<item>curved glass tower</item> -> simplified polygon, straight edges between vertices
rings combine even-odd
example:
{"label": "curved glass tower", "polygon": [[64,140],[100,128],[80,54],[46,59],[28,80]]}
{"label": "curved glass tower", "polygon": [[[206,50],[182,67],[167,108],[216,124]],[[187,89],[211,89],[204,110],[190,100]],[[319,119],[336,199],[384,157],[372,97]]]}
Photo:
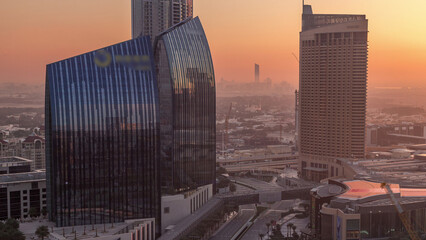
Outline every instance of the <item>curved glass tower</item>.
{"label": "curved glass tower", "polygon": [[155,42],[155,49],[159,86],[160,104],[162,183],[164,193],[173,193],[187,191],[204,185],[215,184],[215,164],[216,160],[215,151],[216,128],[215,81],[213,65],[208,42],[199,18],[197,17],[179,23],[158,36]]}
{"label": "curved glass tower", "polygon": [[156,218],[157,225],[160,221],[159,148],[159,98],[150,38],[142,37],[47,65],[46,84],[47,176],[49,209],[50,219],[60,226],[68,226],[122,221],[126,219],[149,218]]}

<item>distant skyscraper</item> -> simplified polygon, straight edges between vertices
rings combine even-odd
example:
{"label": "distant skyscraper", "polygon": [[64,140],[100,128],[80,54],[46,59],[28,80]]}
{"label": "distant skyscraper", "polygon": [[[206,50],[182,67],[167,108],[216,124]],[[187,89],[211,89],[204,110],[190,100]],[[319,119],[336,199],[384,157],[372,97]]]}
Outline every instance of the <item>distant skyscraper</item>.
{"label": "distant skyscraper", "polygon": [[153,42],[158,34],[185,19],[193,16],[193,0],[132,0],[132,39],[141,36],[150,36]]}
{"label": "distant skyscraper", "polygon": [[46,82],[46,153],[49,216],[59,226],[65,226],[117,222],[127,219],[154,218],[160,223],[159,146],[159,100],[150,37],[142,37],[47,65]]}
{"label": "distant skyscraper", "polygon": [[300,84],[299,88],[300,106],[300,129],[299,144],[301,156],[301,174],[310,179],[317,180],[328,177],[344,175],[344,168],[337,158],[363,158],[365,150],[364,142],[365,136],[368,44],[367,40],[368,30],[368,21],[364,15],[341,15],[313,14],[311,5],[305,5],[303,10],[302,25],[302,30],[300,34]]}
{"label": "distant skyscraper", "polygon": [[255,82],[258,83],[260,82],[260,66],[257,64],[255,64]]}
{"label": "distant skyscraper", "polygon": [[200,21],[198,17],[193,19],[185,21],[163,33],[158,39],[155,49],[158,72],[160,103],[161,141],[162,182],[163,190],[168,193],[184,192],[204,185],[215,184],[216,152],[216,113],[215,80],[213,64],[207,39]]}

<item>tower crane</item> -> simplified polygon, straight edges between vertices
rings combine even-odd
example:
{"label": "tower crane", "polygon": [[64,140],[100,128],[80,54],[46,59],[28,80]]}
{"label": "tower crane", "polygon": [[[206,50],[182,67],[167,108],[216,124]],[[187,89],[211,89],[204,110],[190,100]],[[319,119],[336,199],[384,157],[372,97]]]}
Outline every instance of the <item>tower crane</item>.
{"label": "tower crane", "polygon": [[393,205],[394,205],[403,224],[410,236],[411,240],[421,240],[420,238],[411,224],[409,219],[408,218],[408,214],[403,208],[398,200],[395,196],[389,184],[385,183],[382,183],[381,186],[382,189],[385,189],[386,192],[389,196]]}

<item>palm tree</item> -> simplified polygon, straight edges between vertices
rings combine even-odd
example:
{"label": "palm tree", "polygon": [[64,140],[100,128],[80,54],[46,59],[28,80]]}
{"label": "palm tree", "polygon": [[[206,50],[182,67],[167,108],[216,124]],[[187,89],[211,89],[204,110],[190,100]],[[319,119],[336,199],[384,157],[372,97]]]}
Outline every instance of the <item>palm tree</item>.
{"label": "palm tree", "polygon": [[41,226],[39,227],[38,227],[35,233],[37,236],[43,240],[45,240],[43,239],[49,235],[49,231],[47,226]]}
{"label": "palm tree", "polygon": [[[298,239],[298,235],[296,231],[297,227],[298,226],[294,225],[292,227],[293,231],[293,235],[291,235],[295,238]],[[296,237],[297,235],[297,238]]]}
{"label": "palm tree", "polygon": [[276,224],[275,228],[277,231],[281,231],[281,225],[280,224]]}
{"label": "palm tree", "polygon": [[270,224],[271,228],[271,232],[273,229],[276,225],[276,221],[273,219],[271,219]]}
{"label": "palm tree", "polygon": [[289,237],[289,233],[290,223],[289,223],[285,226],[287,226],[287,237]]}
{"label": "palm tree", "polygon": [[290,238],[291,235],[291,230],[294,224],[292,223],[288,223],[287,226],[288,230],[287,233]]}

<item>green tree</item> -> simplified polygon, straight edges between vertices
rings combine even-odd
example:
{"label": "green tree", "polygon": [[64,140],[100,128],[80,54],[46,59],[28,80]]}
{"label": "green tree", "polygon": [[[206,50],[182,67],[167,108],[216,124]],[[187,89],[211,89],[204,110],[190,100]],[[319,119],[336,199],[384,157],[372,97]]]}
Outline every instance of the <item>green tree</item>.
{"label": "green tree", "polygon": [[297,226],[295,225],[292,226],[293,231],[293,235],[292,235],[294,239],[299,239],[299,236],[297,232],[296,233]]}
{"label": "green tree", "polygon": [[3,240],[25,240],[25,238],[24,234],[17,229],[15,223],[11,224],[6,223],[8,222],[11,223],[13,222],[11,221],[6,221],[6,222],[5,224],[1,222],[0,223],[0,239]]}
{"label": "green tree", "polygon": [[222,167],[219,167],[217,170],[217,175],[226,174],[228,173],[226,169]]}
{"label": "green tree", "polygon": [[219,178],[218,177],[219,181],[216,186],[218,187],[216,188],[225,188],[229,186],[231,182],[230,181],[228,178],[220,177]]}
{"label": "green tree", "polygon": [[46,216],[48,213],[46,208],[45,207],[41,209],[43,210],[41,212],[43,216]]}
{"label": "green tree", "polygon": [[230,183],[229,187],[231,192],[235,192],[236,190],[236,185],[234,183]]}
{"label": "green tree", "polygon": [[33,208],[30,208],[29,212],[29,216],[33,218],[36,217],[37,217],[41,214],[40,213],[37,209]]}
{"label": "green tree", "polygon": [[43,239],[49,235],[49,231],[47,226],[39,226],[36,231],[35,234],[40,238],[43,240],[45,240]]}
{"label": "green tree", "polygon": [[280,224],[276,224],[276,228],[275,226],[276,230],[281,232],[281,225]]}
{"label": "green tree", "polygon": [[287,237],[290,237],[291,236],[291,232],[293,224],[294,223],[288,223],[287,226]]}
{"label": "green tree", "polygon": [[277,224],[272,230],[272,234],[270,239],[273,240],[280,240],[287,239],[282,235],[281,230],[281,225]]}
{"label": "green tree", "polygon": [[19,223],[16,219],[10,218],[6,220],[5,224],[10,226],[11,227],[15,229],[19,229]]}
{"label": "green tree", "polygon": [[267,232],[269,235],[269,232],[271,224],[268,222],[267,224],[266,222]]}

